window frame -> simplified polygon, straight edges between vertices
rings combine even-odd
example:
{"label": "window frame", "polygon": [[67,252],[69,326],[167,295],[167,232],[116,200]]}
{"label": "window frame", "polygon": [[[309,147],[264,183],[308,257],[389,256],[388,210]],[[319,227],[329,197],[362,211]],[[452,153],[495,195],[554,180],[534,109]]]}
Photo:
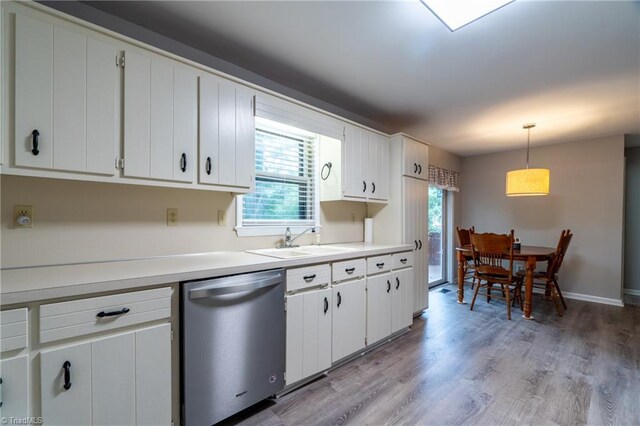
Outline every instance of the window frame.
{"label": "window frame", "polygon": [[[310,139],[314,139],[313,161],[316,166],[313,175],[313,185],[314,187],[312,205],[313,203],[313,218],[306,223],[302,224],[291,221],[282,221],[282,223],[266,224],[257,224],[245,225],[243,217],[243,207],[244,195],[237,196],[235,200],[236,204],[236,222],[235,231],[239,237],[248,236],[271,236],[284,235],[287,226],[293,234],[300,233],[312,226],[316,226],[316,233],[321,229],[320,217],[319,174],[317,168],[319,160],[319,134],[285,124],[276,122],[268,119],[256,117],[256,130],[260,129],[267,132],[284,134],[288,136]],[[255,161],[253,167],[256,183],[258,180],[258,174],[255,170]],[[306,179],[300,178],[298,183],[302,184]],[[269,173],[260,173],[268,178]],[[295,183],[296,177],[289,177]]]}

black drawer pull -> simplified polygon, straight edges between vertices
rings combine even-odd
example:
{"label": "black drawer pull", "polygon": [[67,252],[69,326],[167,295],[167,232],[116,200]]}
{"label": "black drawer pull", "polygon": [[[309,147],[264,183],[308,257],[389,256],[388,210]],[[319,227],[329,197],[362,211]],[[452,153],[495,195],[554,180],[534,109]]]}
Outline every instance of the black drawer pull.
{"label": "black drawer pull", "polygon": [[396,279],[396,290],[398,290],[400,285],[400,281],[398,277],[394,278]]}
{"label": "black drawer pull", "polygon": [[342,300],[340,292],[337,292],[337,305],[338,309],[341,304]]}
{"label": "black drawer pull", "polygon": [[407,260],[407,258],[403,258],[401,260],[400,258],[400,262],[403,264],[406,264]]}
{"label": "black drawer pull", "polygon": [[389,293],[391,289],[391,284],[389,280],[387,280],[387,293]]}
{"label": "black drawer pull", "polygon": [[367,192],[366,191],[367,186],[365,181],[363,181],[363,192]]}
{"label": "black drawer pull", "polygon": [[324,314],[326,315],[329,308],[329,305],[327,297],[324,297]]}
{"label": "black drawer pull", "polygon": [[422,244],[421,240],[418,240],[419,244],[419,250],[423,249],[422,248]]}
{"label": "black drawer pull", "polygon": [[384,267],[384,262],[380,262],[382,263],[377,263],[376,266],[381,269]]}
{"label": "black drawer pull", "polygon": [[350,267],[352,268],[346,268],[345,271],[347,274],[351,274],[355,271],[355,267]]}
{"label": "black drawer pull", "polygon": [[417,173],[418,169],[418,167],[417,163],[414,163],[414,173]]}
{"label": "black drawer pull", "polygon": [[182,172],[186,172],[187,166],[187,157],[186,153],[182,153],[180,159],[180,168]]}
{"label": "black drawer pull", "polygon": [[40,132],[36,129],[35,128],[32,132],[32,151],[31,149],[32,154],[37,156],[39,153],[39,138]]}
{"label": "black drawer pull", "polygon": [[316,278],[316,274],[312,274],[310,275],[306,275],[302,278],[307,282],[311,281]]}
{"label": "black drawer pull", "polygon": [[422,166],[420,165],[418,165],[418,174],[421,174],[422,170]]}
{"label": "black drawer pull", "polygon": [[110,317],[122,315],[127,313],[131,310],[130,309],[125,307],[126,308],[123,308],[119,311],[104,312],[104,311],[99,312],[96,316],[99,318]]}
{"label": "black drawer pull", "polygon": [[205,165],[205,170],[207,175],[210,175],[212,170],[212,162],[211,157],[207,157]]}
{"label": "black drawer pull", "polygon": [[63,363],[64,375],[64,382],[63,387],[66,391],[70,389],[72,385],[71,380],[71,374],[70,370],[71,364],[68,360]]}
{"label": "black drawer pull", "polygon": [[374,182],[371,183],[372,187],[372,193],[375,193],[376,187]]}
{"label": "black drawer pull", "polygon": [[414,240],[415,248],[415,250],[418,250],[418,241],[416,240]]}

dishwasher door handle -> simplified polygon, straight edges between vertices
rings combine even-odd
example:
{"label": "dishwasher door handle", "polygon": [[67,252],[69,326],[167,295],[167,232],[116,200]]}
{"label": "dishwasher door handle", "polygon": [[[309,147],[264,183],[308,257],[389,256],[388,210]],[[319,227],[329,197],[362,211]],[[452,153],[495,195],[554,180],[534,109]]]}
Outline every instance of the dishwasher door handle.
{"label": "dishwasher door handle", "polygon": [[256,290],[274,286],[282,282],[282,276],[279,275],[271,278],[248,282],[244,282],[230,285],[224,285],[216,284],[206,287],[190,290],[188,295],[191,300],[218,296]]}

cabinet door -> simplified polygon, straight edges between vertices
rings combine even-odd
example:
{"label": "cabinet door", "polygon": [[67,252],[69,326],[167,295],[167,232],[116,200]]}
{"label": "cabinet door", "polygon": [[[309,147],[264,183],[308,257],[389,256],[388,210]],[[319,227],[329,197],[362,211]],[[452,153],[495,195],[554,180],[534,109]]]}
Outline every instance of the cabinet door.
{"label": "cabinet door", "polygon": [[29,382],[28,365],[28,356],[24,355],[18,357],[6,359],[0,361],[0,419],[7,419],[12,417],[19,419],[29,416],[29,393],[28,386]]}
{"label": "cabinet door", "polygon": [[369,133],[369,160],[368,164],[369,170],[369,179],[371,182],[371,189],[369,193],[369,198],[379,200],[388,200],[388,185],[390,177],[389,172],[389,139],[381,135]]}
{"label": "cabinet door", "polygon": [[125,164],[124,175],[131,177],[150,177],[150,159],[151,115],[151,62],[150,58],[132,51],[125,52],[126,65],[124,71],[124,152]]}
{"label": "cabinet door", "polygon": [[[52,168],[53,164],[53,25],[16,13],[15,44],[15,164],[21,166],[44,168]],[[34,130],[38,132],[38,153],[34,154],[33,135]]]}
{"label": "cabinet door", "polygon": [[252,93],[245,89],[238,87],[236,90],[236,121],[235,162],[235,185],[244,188],[253,188],[254,183],[255,157],[255,134],[254,97]]}
{"label": "cabinet door", "polygon": [[[92,424],[91,402],[92,386],[91,376],[92,372],[91,342],[81,344],[66,346],[41,352],[40,359],[42,415],[48,425],[87,425]],[[65,389],[65,375],[67,375],[69,388]]]}
{"label": "cabinet door", "polygon": [[197,139],[197,76],[191,68],[176,63],[174,70],[174,78],[173,85],[174,89],[173,106],[173,160],[172,164],[173,180],[184,182],[194,182],[197,163],[196,153]]}
{"label": "cabinet door", "polygon": [[135,404],[136,412],[135,425],[171,425],[171,397],[172,393],[171,372],[171,324],[163,324],[135,332]]}
{"label": "cabinet door", "polygon": [[415,298],[417,305],[416,311],[422,311],[428,307],[428,245],[427,241],[428,213],[428,182],[421,180],[417,180],[416,189],[417,210],[416,211],[416,233],[419,244],[415,259],[416,263],[414,274],[416,275],[416,287]]}
{"label": "cabinet door", "polygon": [[366,198],[371,188],[367,173],[368,167],[368,135],[358,127],[346,124],[345,126],[343,156],[344,197]]}
{"label": "cabinet door", "polygon": [[367,344],[372,344],[390,335],[392,323],[392,298],[393,296],[392,277],[390,273],[386,273],[367,278]]}
{"label": "cabinet door", "polygon": [[287,296],[286,361],[287,384],[293,383],[329,368],[331,364],[331,325],[332,295],[331,289],[315,291]]}
{"label": "cabinet door", "polygon": [[218,184],[220,159],[218,154],[219,150],[219,84],[218,80],[206,75],[199,78],[199,130],[200,134],[199,141],[199,170],[198,174],[200,183],[213,184]]}
{"label": "cabinet door", "polygon": [[[174,155],[173,150],[174,128],[174,70],[171,62],[155,58],[150,61],[150,73],[148,77],[150,86],[150,111],[149,140],[143,143],[148,144],[149,156],[149,176],[144,176],[158,179],[171,180],[173,176]],[[132,166],[131,161],[125,153],[125,171]],[[127,62],[125,70],[131,65]]]}
{"label": "cabinet door", "polygon": [[234,186],[236,182],[236,96],[234,83],[228,82],[220,82],[219,87],[219,172],[218,176],[220,185]]}
{"label": "cabinet door", "polygon": [[394,333],[412,324],[413,306],[413,291],[414,285],[413,268],[408,268],[397,271],[394,271],[392,279],[393,290],[392,305],[392,319],[391,332]]}
{"label": "cabinet door", "polygon": [[332,321],[332,361],[335,362],[365,347],[366,325],[366,299],[365,280],[362,279],[346,283],[340,284],[332,288],[334,305]]}
{"label": "cabinet door", "polygon": [[405,176],[409,176],[424,180],[428,180],[428,146],[419,142],[405,137],[403,140],[404,160],[403,173]]}
{"label": "cabinet door", "polygon": [[136,414],[135,399],[136,389],[135,376],[136,378],[135,345],[134,333],[127,333],[91,342],[91,397],[92,417],[94,425],[135,425]]}

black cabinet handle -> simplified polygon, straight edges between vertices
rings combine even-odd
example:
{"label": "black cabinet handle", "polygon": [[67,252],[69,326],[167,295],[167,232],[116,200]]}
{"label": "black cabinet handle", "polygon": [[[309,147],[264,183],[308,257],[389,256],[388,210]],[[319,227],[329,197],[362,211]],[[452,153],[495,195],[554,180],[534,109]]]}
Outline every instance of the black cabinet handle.
{"label": "black cabinet handle", "polygon": [[[3,381],[1,377],[0,379],[0,385],[4,384],[3,383]],[[3,403],[0,399],[0,407],[2,407]],[[0,393],[0,398],[1,396],[1,391]]]}
{"label": "black cabinet handle", "polygon": [[125,307],[126,308],[123,308],[119,311],[104,312],[104,311],[99,312],[96,316],[99,318],[110,317],[122,315],[127,313],[131,310],[130,309]]}
{"label": "black cabinet handle", "polygon": [[380,269],[382,269],[384,266],[384,262],[380,262],[382,263],[377,263],[376,266]]}
{"label": "black cabinet handle", "polygon": [[180,168],[182,172],[186,172],[187,166],[187,157],[186,153],[182,153],[180,159]]}
{"label": "black cabinet handle", "polygon": [[415,248],[415,250],[418,250],[418,241],[416,240],[414,240]]}
{"label": "black cabinet handle", "polygon": [[391,284],[389,280],[387,280],[387,293],[389,293],[391,289]]}
{"label": "black cabinet handle", "polygon": [[400,262],[403,264],[406,264],[407,260],[407,258],[403,258],[401,260],[400,258]]}
{"label": "black cabinet handle", "polygon": [[207,175],[210,175],[212,170],[212,164],[211,157],[207,157],[205,165],[205,170]]}
{"label": "black cabinet handle", "polygon": [[398,277],[395,278],[396,282],[396,290],[398,290],[400,285],[400,281]]}
{"label": "black cabinet handle", "polygon": [[418,165],[418,174],[421,174],[422,172],[422,166],[420,165]]}
{"label": "black cabinet handle", "polygon": [[352,268],[346,268],[345,271],[347,274],[351,274],[355,271],[355,267],[350,267]]}
{"label": "black cabinet handle", "polygon": [[31,149],[32,154],[37,156],[39,153],[39,138],[40,132],[36,129],[35,128],[32,132],[32,151]]}
{"label": "black cabinet handle", "polygon": [[337,305],[338,309],[341,304],[342,300],[340,292],[337,292]]}
{"label": "black cabinet handle", "polygon": [[376,187],[374,182],[372,182],[372,193],[375,193]]}
{"label": "black cabinet handle", "polygon": [[312,274],[310,275],[306,275],[302,278],[307,282],[311,281],[316,278],[316,274]]}
{"label": "black cabinet handle", "polygon": [[418,169],[418,167],[417,163],[414,163],[414,173],[417,173]]}
{"label": "black cabinet handle", "polygon": [[419,250],[423,249],[422,248],[422,244],[421,240],[418,240],[419,244]]}
{"label": "black cabinet handle", "polygon": [[367,186],[365,181],[363,181],[363,192],[367,192],[366,191]]}
{"label": "black cabinet handle", "polygon": [[326,315],[328,311],[329,307],[329,305],[327,297],[324,297],[324,314]]}
{"label": "black cabinet handle", "polygon": [[71,374],[70,370],[71,364],[67,359],[62,366],[64,370],[64,383],[63,387],[66,391],[70,389],[72,385],[71,380]]}

